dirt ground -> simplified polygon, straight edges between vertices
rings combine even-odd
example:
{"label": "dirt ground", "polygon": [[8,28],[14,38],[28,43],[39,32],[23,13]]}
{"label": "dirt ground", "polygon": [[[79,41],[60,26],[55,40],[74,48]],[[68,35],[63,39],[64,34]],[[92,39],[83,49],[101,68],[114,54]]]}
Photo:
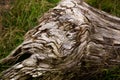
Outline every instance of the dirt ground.
{"label": "dirt ground", "polygon": [[1,10],[5,9],[9,9],[10,7],[10,2],[13,0],[0,0],[0,13],[1,11]]}

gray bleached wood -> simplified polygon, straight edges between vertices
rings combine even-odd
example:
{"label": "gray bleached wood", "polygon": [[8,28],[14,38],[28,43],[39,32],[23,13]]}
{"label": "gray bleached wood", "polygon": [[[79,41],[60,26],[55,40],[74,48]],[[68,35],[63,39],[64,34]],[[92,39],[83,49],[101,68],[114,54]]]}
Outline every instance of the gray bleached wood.
{"label": "gray bleached wood", "polygon": [[6,70],[2,72],[2,79],[5,80],[25,80],[33,77],[40,77],[41,80],[53,80],[51,75],[57,74],[57,76],[54,76],[55,80],[62,80],[62,79],[66,80],[63,75],[62,78],[58,73],[66,74],[64,73],[71,72],[71,73],[76,71],[76,70],[80,71],[80,74],[85,73],[84,68],[90,68],[89,73],[91,69],[92,70],[97,70],[101,65],[102,69],[104,67],[109,67],[117,65],[120,65],[120,18],[115,17],[108,14],[102,11],[96,9],[90,6],[81,0],[62,0],[58,5],[46,13],[41,17],[39,21],[39,25],[26,33],[25,37],[24,42],[13,51],[9,56],[5,58],[0,61],[3,64],[7,63],[8,64],[12,64],[12,66]]}

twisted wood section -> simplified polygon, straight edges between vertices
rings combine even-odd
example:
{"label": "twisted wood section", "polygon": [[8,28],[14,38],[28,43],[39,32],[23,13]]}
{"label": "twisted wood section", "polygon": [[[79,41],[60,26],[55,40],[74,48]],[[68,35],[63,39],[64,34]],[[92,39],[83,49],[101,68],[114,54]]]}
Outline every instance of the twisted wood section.
{"label": "twisted wood section", "polygon": [[[39,21],[39,25],[33,29],[27,32],[25,36],[24,42],[19,46],[6,58],[2,60],[1,59],[1,63],[5,63],[12,64],[13,66],[6,70],[2,72],[2,79],[5,80],[25,80],[29,78],[35,77],[39,77],[45,75],[50,72],[49,76],[50,75],[59,72],[57,73],[62,72],[64,73],[75,70],[75,68],[80,69],[84,68],[88,63],[90,68],[94,66],[96,70],[99,66],[108,66],[119,65],[120,63],[120,51],[119,53],[120,45],[120,28],[119,23],[120,25],[120,19],[115,17],[113,17],[104,12],[102,12],[89,6],[81,0],[63,0],[54,8],[49,11],[45,14],[43,16]],[[42,80],[44,80],[43,77]],[[51,80],[53,79],[48,79]]]}

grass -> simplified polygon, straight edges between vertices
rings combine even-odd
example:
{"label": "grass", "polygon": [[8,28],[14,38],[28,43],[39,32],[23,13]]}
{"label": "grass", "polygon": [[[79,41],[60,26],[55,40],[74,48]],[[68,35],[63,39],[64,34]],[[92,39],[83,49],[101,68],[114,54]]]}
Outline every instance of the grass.
{"label": "grass", "polygon": [[89,78],[91,79],[89,80],[120,80],[120,67],[118,66],[114,66],[114,67],[107,69],[101,69],[97,71],[99,72],[97,72]]}
{"label": "grass", "polygon": [[[3,10],[0,17],[0,22],[2,22],[3,29],[4,30],[0,31],[0,59],[4,58],[5,57],[14,49],[21,43],[22,43],[24,34],[29,30],[33,28],[34,26],[38,24],[37,22],[39,18],[43,15],[43,13],[47,11],[51,8],[55,6],[60,0],[15,0],[15,1],[11,3],[11,5],[10,9],[6,10]],[[115,15],[120,17],[120,1],[118,0],[86,0],[89,4],[97,8],[105,11],[110,13],[111,14]],[[120,78],[120,68],[114,68],[109,70],[107,69],[103,69],[104,76],[105,77],[100,80],[119,80]],[[0,66],[0,71],[5,70],[3,69],[8,67],[9,66],[1,65]],[[94,79],[95,80],[98,78]]]}
{"label": "grass", "polygon": [[85,0],[86,2],[90,4],[90,5],[99,9],[107,12],[113,15],[120,17],[120,0]]}

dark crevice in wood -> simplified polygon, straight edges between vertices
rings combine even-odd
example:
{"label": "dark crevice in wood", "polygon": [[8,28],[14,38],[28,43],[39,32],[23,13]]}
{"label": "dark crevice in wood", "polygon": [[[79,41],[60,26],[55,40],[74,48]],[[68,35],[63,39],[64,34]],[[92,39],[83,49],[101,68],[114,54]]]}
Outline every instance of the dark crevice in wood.
{"label": "dark crevice in wood", "polygon": [[22,52],[21,48],[18,48],[12,56],[13,56],[13,57],[17,55],[21,52]]}
{"label": "dark crevice in wood", "polygon": [[30,57],[32,54],[31,52],[25,52],[24,54],[20,55],[20,56],[16,62],[15,63],[15,64],[19,62],[21,62]]}

